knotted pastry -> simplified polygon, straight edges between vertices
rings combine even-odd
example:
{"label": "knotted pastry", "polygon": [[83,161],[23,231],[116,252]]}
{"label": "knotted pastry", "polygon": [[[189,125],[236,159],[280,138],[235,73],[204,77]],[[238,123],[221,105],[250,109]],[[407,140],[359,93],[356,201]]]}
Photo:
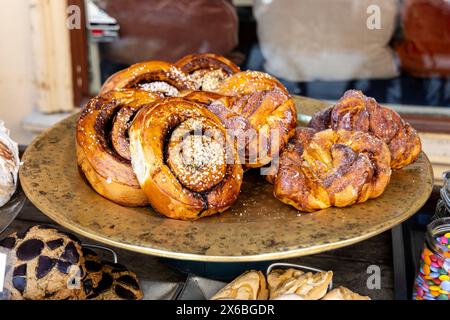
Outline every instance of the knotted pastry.
{"label": "knotted pastry", "polygon": [[[269,274],[267,279],[269,286],[271,300],[284,300],[282,298],[293,294],[297,296],[302,300],[319,300],[327,293],[328,287],[332,280],[333,275],[333,271],[323,272],[318,272],[314,274],[310,272],[306,273],[295,269],[289,269],[287,270],[274,270]],[[293,299],[290,296],[289,300]]]}
{"label": "knotted pastry", "polygon": [[11,198],[15,192],[17,186],[19,166],[20,166],[19,152],[17,143],[12,140],[9,135],[9,130],[5,128],[3,121],[0,121],[0,207],[6,204]]}
{"label": "knotted pastry", "polygon": [[218,116],[225,126],[230,134],[237,142],[238,151],[241,161],[249,168],[256,168],[264,166],[272,160],[274,156],[278,156],[279,152],[294,134],[297,121],[297,113],[295,104],[290,96],[277,87],[269,89],[258,91],[236,97],[223,96],[216,93],[196,91],[188,94],[184,98],[204,105],[211,111]]}
{"label": "knotted pastry", "polygon": [[141,189],[131,166],[131,157],[128,138],[128,127],[136,112],[143,106],[150,104],[159,99],[159,95],[140,90],[128,89],[124,90],[112,91],[91,100],[82,113],[77,123],[76,138],[77,155],[78,165],[93,188],[101,195],[119,204],[129,206],[143,206],[148,204],[147,197]]}
{"label": "knotted pastry", "polygon": [[335,131],[330,129],[317,133],[311,128],[298,128],[295,136],[281,154],[278,171],[275,177],[274,190],[275,197],[301,211],[308,212],[327,208],[331,206],[343,207],[362,202],[381,195],[389,182],[391,174],[390,153],[386,143],[374,136],[364,132],[341,130]]}
{"label": "knotted pastry", "polygon": [[264,275],[259,271],[252,270],[245,273],[240,276],[233,281],[222,289],[216,294],[210,300],[267,300],[268,296],[267,283]]}
{"label": "knotted pastry", "polygon": [[149,61],[135,64],[126,69],[120,71],[112,75],[103,85],[99,94],[103,94],[109,91],[118,89],[133,88],[141,89],[159,94],[164,97],[177,96],[184,90],[194,90],[196,87],[195,82],[186,74],[178,68],[168,62],[160,61]]}
{"label": "knotted pastry", "polygon": [[351,291],[347,288],[343,287],[339,287],[339,288],[334,289],[327,293],[321,300],[372,300],[367,296],[363,296]]}
{"label": "knotted pastry", "polygon": [[221,81],[240,71],[240,68],[231,61],[220,55],[209,53],[204,54],[193,54],[184,57],[175,63],[175,66],[185,73],[189,75],[196,85],[196,90],[215,91]]}
{"label": "knotted pastry", "polygon": [[274,77],[266,73],[257,71],[242,71],[244,72],[239,72],[221,81],[215,91],[216,92],[223,95],[234,96],[240,96],[245,95],[259,91],[270,90],[276,88],[280,89],[283,92],[288,95],[288,91],[283,84]]}
{"label": "knotted pastry", "polygon": [[218,117],[199,104],[180,98],[167,98],[158,101],[154,104],[141,110],[137,115],[129,130],[132,164],[138,180],[154,209],[167,217],[184,220],[193,220],[223,211],[230,207],[236,200],[240,191],[243,173],[234,144],[228,138],[225,128]]}
{"label": "knotted pastry", "polygon": [[309,126],[317,130],[323,130],[330,128],[334,130],[343,129],[347,130],[369,132],[381,139],[388,144],[391,154],[391,165],[393,169],[401,169],[416,160],[421,151],[421,142],[417,132],[394,111],[388,108],[379,105],[375,99],[367,97],[360,91],[352,90],[348,90],[334,107],[321,111],[314,115]]}

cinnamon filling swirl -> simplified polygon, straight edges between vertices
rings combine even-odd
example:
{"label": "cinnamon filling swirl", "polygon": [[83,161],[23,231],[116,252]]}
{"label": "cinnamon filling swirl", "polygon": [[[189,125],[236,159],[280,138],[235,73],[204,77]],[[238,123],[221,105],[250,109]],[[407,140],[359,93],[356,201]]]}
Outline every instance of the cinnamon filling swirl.
{"label": "cinnamon filling swirl", "polygon": [[194,72],[190,75],[195,84],[196,90],[213,91],[217,90],[221,81],[225,79],[229,76],[224,70],[220,69],[214,69],[208,70],[202,69],[204,70],[198,70]]}
{"label": "cinnamon filling swirl", "polygon": [[202,118],[195,119],[191,118],[180,124],[172,133],[168,146],[168,152],[167,162],[177,178],[184,186],[195,192],[203,192],[212,188],[225,178],[226,172],[226,154],[224,148],[225,137],[208,119]]}
{"label": "cinnamon filling swirl", "polygon": [[132,165],[138,180],[154,209],[166,216],[177,219],[192,220],[224,211],[235,202],[239,193],[242,180],[243,173],[234,144],[230,143],[225,127],[214,114],[196,103],[179,98],[165,98],[139,112],[132,124],[130,130],[130,146],[132,157]]}
{"label": "cinnamon filling swirl", "polygon": [[140,90],[124,89],[107,93],[91,100],[82,113],[77,124],[76,140],[78,165],[93,188],[101,195],[117,203],[129,206],[140,206],[145,205],[149,202],[141,189],[131,166],[131,156],[128,129],[135,115],[142,107],[152,103],[157,100],[160,96]]}

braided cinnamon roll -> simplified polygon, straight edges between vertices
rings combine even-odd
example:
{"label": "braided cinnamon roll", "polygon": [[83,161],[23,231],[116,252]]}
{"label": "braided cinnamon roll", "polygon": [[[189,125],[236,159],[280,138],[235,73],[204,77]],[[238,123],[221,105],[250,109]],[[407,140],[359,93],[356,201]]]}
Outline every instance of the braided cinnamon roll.
{"label": "braided cinnamon roll", "polygon": [[285,203],[293,206],[301,211],[308,212],[327,208],[331,206],[343,207],[381,196],[390,180],[391,173],[389,149],[383,141],[372,135],[363,132],[342,130],[334,131],[330,129],[318,132],[308,128],[298,128],[295,137],[283,151],[280,157],[279,169],[275,178],[274,189],[274,196]]}
{"label": "braided cinnamon roll", "polygon": [[184,220],[194,220],[223,211],[230,207],[236,200],[240,191],[243,172],[235,147],[228,138],[225,128],[218,117],[199,104],[180,98],[167,98],[158,101],[151,106],[144,108],[138,113],[129,130],[132,159],[132,166],[139,182],[154,209],[167,217]]}
{"label": "braided cinnamon roll", "polygon": [[195,82],[186,74],[178,68],[171,64],[163,61],[149,61],[147,62],[137,63],[124,70],[118,72],[111,76],[103,85],[99,94],[103,94],[109,91],[118,89],[131,88],[140,89],[160,94],[163,97],[178,96],[182,90],[195,90]]}
{"label": "braided cinnamon roll", "polygon": [[334,107],[319,112],[313,116],[308,126],[317,130],[323,130],[329,128],[336,130],[340,129],[369,132],[381,139],[388,144],[391,154],[391,165],[393,169],[400,169],[415,161],[418,157],[421,151],[421,142],[418,133],[394,111],[388,108],[379,105],[375,99],[367,97],[360,91],[352,90],[348,90]]}
{"label": "braided cinnamon roll", "polygon": [[297,111],[292,98],[277,87],[271,89],[259,91],[237,97],[233,97],[223,96],[216,93],[195,91],[188,94],[183,98],[205,105],[211,111],[218,116],[225,126],[232,137],[237,140],[237,146],[241,161],[249,168],[256,168],[261,167],[267,164],[272,160],[274,156],[278,156],[279,152],[294,134],[297,121]]}
{"label": "braided cinnamon roll", "polygon": [[119,204],[127,206],[143,206],[148,204],[148,200],[141,188],[131,167],[131,157],[128,138],[128,127],[135,114],[141,107],[150,104],[159,99],[159,95],[140,90],[128,89],[124,90],[112,91],[91,100],[83,111],[77,123],[76,136],[77,158],[79,167],[93,188],[101,195]]}
{"label": "braided cinnamon roll", "polygon": [[221,81],[240,71],[240,68],[231,61],[220,55],[209,53],[203,54],[193,54],[184,57],[175,63],[175,66],[185,73],[189,75],[196,85],[196,90],[212,91],[216,90]]}

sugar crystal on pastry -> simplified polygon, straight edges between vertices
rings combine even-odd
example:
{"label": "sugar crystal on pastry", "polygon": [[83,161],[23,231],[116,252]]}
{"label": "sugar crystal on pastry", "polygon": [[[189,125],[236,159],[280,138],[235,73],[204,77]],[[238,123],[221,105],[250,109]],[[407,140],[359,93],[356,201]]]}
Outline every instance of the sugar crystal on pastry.
{"label": "sugar crystal on pastry", "polygon": [[152,82],[140,84],[137,86],[142,89],[150,92],[161,93],[165,96],[170,97],[178,96],[179,95],[179,91],[173,86],[165,82],[159,81],[155,81],[157,82]]}

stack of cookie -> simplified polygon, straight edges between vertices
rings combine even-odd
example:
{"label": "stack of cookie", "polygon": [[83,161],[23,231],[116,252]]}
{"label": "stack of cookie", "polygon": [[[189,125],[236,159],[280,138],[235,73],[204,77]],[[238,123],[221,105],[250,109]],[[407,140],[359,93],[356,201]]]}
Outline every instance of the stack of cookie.
{"label": "stack of cookie", "polygon": [[46,226],[34,226],[22,232],[15,233],[0,241],[0,246],[9,250],[10,263],[6,275],[5,287],[9,294],[11,300],[82,300],[86,299],[103,300],[137,300],[142,299],[143,295],[136,275],[120,264],[116,264],[101,260],[97,254],[91,250],[82,247],[81,242],[74,235]]}
{"label": "stack of cookie", "polygon": [[313,272],[306,272],[291,268],[286,270],[276,269],[270,272],[266,278],[260,271],[249,271],[240,276],[221,290],[210,299],[215,300],[317,300],[371,300],[366,296],[362,296],[344,287],[341,287],[328,291],[333,275],[332,271],[312,273]]}

